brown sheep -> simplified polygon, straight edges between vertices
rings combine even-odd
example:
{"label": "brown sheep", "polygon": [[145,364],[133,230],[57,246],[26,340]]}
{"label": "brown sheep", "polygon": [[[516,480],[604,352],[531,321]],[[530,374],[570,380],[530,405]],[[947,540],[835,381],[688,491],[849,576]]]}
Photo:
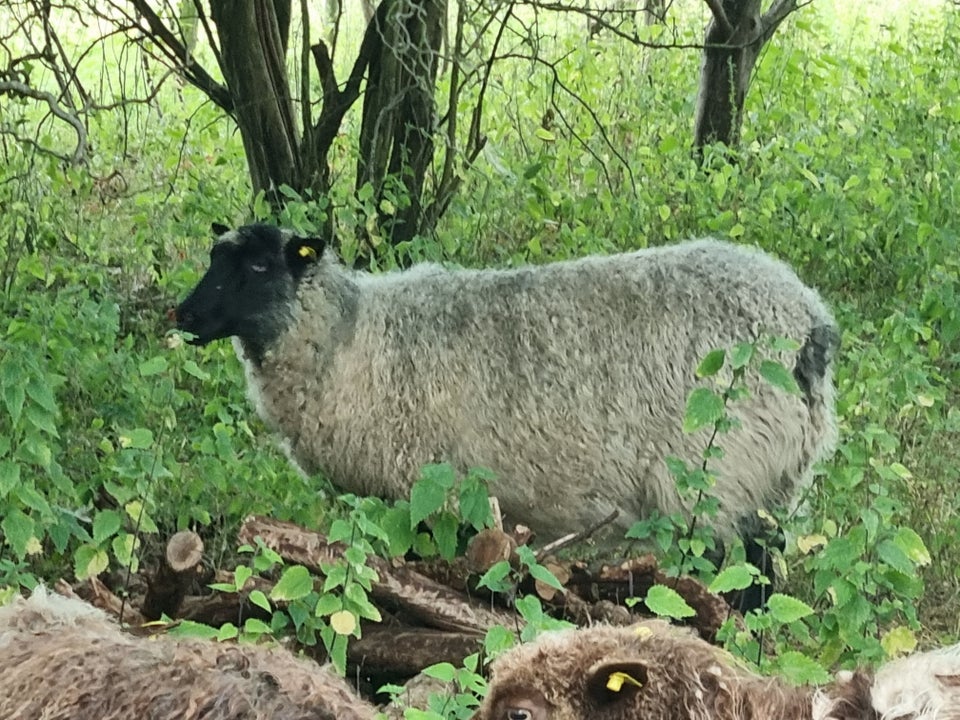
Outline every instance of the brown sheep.
{"label": "brown sheep", "polygon": [[547,634],[536,642],[516,648],[494,661],[488,695],[473,720],[744,720],[960,720],[960,646],[911,656],[885,665],[875,675],[864,670],[841,674],[836,682],[823,688],[791,687],[778,678],[763,678],[739,666],[732,656],[688,632],[655,620],[629,628],[601,627]]}
{"label": "brown sheep", "polygon": [[137,638],[121,631],[103,612],[83,602],[49,593],[41,587],[27,600],[18,599],[0,610],[0,717],[4,720],[283,720],[373,720],[375,708],[356,697],[344,681],[328,669],[296,658],[286,650],[165,637]]}

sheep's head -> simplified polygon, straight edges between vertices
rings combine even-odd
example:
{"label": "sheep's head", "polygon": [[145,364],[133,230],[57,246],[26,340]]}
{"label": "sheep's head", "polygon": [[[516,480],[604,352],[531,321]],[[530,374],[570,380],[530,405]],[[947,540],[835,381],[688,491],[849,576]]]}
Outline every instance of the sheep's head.
{"label": "sheep's head", "polygon": [[629,628],[600,627],[545,635],[535,643],[514,649],[494,662],[488,695],[473,720],[691,720],[723,717],[714,712],[730,688],[736,685],[740,672],[722,661],[722,652],[689,633],[657,621]]}
{"label": "sheep's head", "polygon": [[218,339],[236,336],[260,349],[278,336],[289,321],[290,303],[305,272],[322,254],[325,242],[318,238],[301,238],[288,231],[265,225],[250,225],[231,231],[215,224],[214,229],[219,235],[211,251],[209,268],[199,283],[175,311],[177,327],[193,335],[192,344],[203,345]]}

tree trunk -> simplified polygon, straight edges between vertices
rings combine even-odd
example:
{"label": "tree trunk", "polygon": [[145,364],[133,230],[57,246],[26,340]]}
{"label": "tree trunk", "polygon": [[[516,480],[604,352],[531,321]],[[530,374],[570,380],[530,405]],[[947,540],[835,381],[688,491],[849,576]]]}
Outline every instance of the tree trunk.
{"label": "tree trunk", "polygon": [[218,28],[222,68],[233,103],[233,112],[242,137],[254,193],[264,191],[271,204],[280,204],[279,186],[285,184],[298,191],[303,191],[298,130],[286,70],[285,59],[291,9],[289,0],[251,0],[240,3],[229,0],[211,0],[211,15]]}
{"label": "tree trunk", "polygon": [[[381,226],[394,245],[410,239],[420,231],[423,212],[423,182],[433,155],[433,137],[436,119],[434,92],[442,34],[442,19],[446,11],[446,0],[382,0],[391,4],[385,13],[382,8],[373,19],[382,42],[379,56],[371,60],[363,108],[356,186],[358,190],[368,183],[372,186],[377,207],[381,210]],[[395,193],[384,184],[389,175],[399,179],[400,186]],[[390,208],[382,200],[390,200]]]}
{"label": "tree trunk", "polygon": [[706,145],[719,142],[733,148],[739,143],[745,99],[752,73],[762,48],[785,18],[796,9],[796,0],[776,0],[766,13],[760,15],[761,0],[706,0],[714,15],[706,30],[695,124],[695,147],[701,149]]}

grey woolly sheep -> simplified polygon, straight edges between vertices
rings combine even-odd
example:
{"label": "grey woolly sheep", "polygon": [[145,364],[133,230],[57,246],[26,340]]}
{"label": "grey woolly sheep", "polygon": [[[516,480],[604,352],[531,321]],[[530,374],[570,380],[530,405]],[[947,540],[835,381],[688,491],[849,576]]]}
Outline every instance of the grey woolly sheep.
{"label": "grey woolly sheep", "polygon": [[140,639],[125,633],[101,611],[81,601],[48,593],[40,586],[28,600],[18,599],[0,610],[0,718],[7,720],[318,720],[373,720],[375,708],[356,697],[341,678],[325,667],[296,659],[286,650],[171,638]]}
{"label": "grey woolly sheep", "polygon": [[822,688],[792,687],[777,678],[763,678],[739,666],[731,656],[685,630],[654,620],[629,628],[598,627],[547,634],[533,643],[517,647],[493,661],[487,695],[473,720],[882,720],[960,720],[960,646],[911,656],[886,664],[874,675],[868,671],[845,672],[832,684]]}
{"label": "grey woolly sheep", "polygon": [[262,416],[280,431],[292,457],[308,475],[320,471],[341,490],[390,498],[406,497],[424,464],[447,460],[460,470],[483,465],[497,474],[491,488],[509,521],[527,524],[545,540],[587,527],[619,510],[614,529],[621,532],[651,512],[685,511],[664,460],[672,455],[699,466],[709,432],[683,433],[682,425],[688,393],[700,383],[694,371],[708,351],[756,339],[764,333],[793,338],[803,346],[780,356],[803,390],[799,397],[751,380],[751,397],[731,407],[742,426],[719,438],[725,457],[712,461],[720,507],[715,523],[722,536],[730,537],[758,509],[790,503],[810,477],[812,465],[832,450],[836,436],[831,365],[839,341],[836,324],[816,292],[802,284],[789,267],[756,250],[710,239],[604,257],[594,257],[510,270],[449,270],[433,263],[379,275],[347,270],[323,241],[258,224],[223,233],[212,247],[210,269],[176,311],[178,327],[193,334],[197,345],[231,336],[246,369],[249,388]]}

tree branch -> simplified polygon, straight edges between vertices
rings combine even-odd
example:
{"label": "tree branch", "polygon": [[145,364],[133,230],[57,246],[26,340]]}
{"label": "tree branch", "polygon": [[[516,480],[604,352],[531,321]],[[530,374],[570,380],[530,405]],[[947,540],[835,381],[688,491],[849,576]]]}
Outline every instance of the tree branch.
{"label": "tree branch", "polygon": [[761,18],[761,42],[766,43],[773,35],[781,23],[793,12],[806,5],[810,4],[814,0],[808,0],[799,5],[797,0],[776,0],[773,4]]}
{"label": "tree branch", "polygon": [[211,100],[226,112],[232,115],[234,108],[232,97],[226,87],[216,81],[188,52],[181,42],[166,26],[145,0],[130,0],[136,10],[146,21],[149,27],[149,37],[162,48],[169,59],[175,63],[179,63],[183,74],[187,80],[204,92]]}
{"label": "tree branch", "polygon": [[718,28],[723,32],[724,37],[729,38],[734,32],[734,28],[727,16],[722,5],[722,0],[704,0],[710,9]]}
{"label": "tree branch", "polygon": [[0,94],[9,93],[45,102],[49,108],[51,113],[70,125],[75,131],[77,135],[77,145],[72,156],[67,158],[54,152],[54,154],[73,163],[79,162],[86,153],[86,142],[87,136],[85,128],[79,118],[61,108],[56,97],[51,93],[34,89],[24,83],[16,81],[0,81]]}

